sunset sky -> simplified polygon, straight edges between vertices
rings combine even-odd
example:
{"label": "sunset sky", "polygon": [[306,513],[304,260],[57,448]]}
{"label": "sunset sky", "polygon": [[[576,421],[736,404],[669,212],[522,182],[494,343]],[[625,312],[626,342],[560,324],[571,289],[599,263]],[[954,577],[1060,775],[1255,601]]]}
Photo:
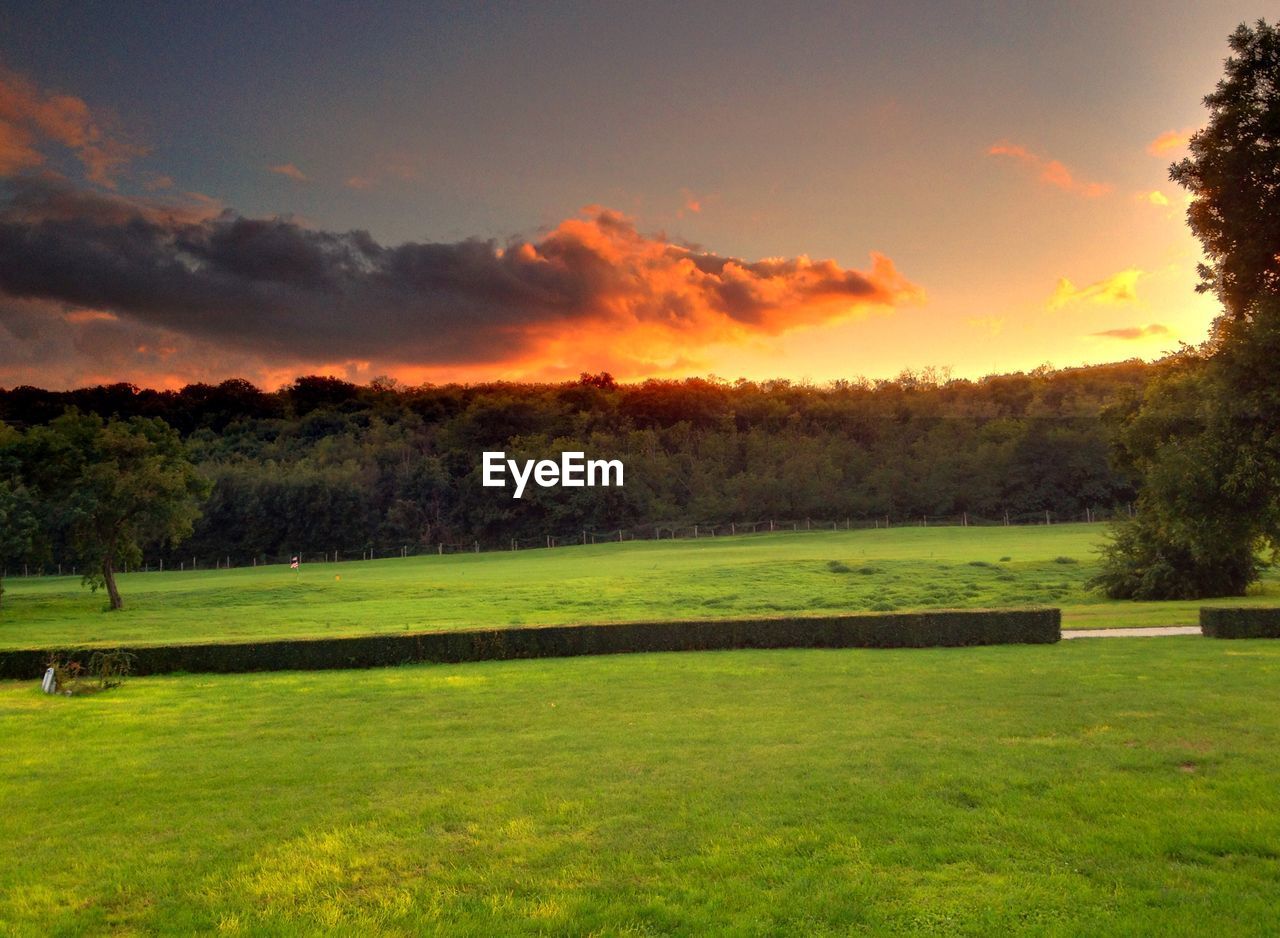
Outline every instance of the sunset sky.
{"label": "sunset sky", "polygon": [[163,387],[242,376],[272,388],[303,372],[422,381],[565,378],[605,369],[624,379],[696,375],[829,381],[935,366],[965,376],[1158,355],[1204,338],[1217,304],[1193,292],[1199,248],[1185,226],[1185,196],[1166,173],[1205,114],[1200,101],[1220,77],[1230,30],[1267,12],[1254,3],[555,4],[555,9],[499,4],[68,4],[11,0],[0,9],[0,386],[66,387],[118,380]]}

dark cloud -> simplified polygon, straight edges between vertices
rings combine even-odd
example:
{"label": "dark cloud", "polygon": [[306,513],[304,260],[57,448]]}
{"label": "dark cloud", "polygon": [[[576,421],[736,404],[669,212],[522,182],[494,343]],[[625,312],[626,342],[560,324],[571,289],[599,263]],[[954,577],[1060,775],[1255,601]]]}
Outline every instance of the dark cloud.
{"label": "dark cloud", "polygon": [[878,258],[868,273],[802,257],[748,262],[692,250],[658,236],[641,235],[627,217],[600,208],[563,222],[536,241],[380,244],[364,231],[332,232],[310,228],[288,218],[247,218],[231,211],[210,212],[208,206],[167,204],[81,189],[61,177],[26,175],[6,180],[0,205],[0,295],[110,313],[119,321],[278,361],[343,361],[357,359],[429,365],[499,363],[536,355],[548,335],[607,330],[618,340],[629,329],[643,330],[650,345],[664,341],[674,348],[842,319],[868,305],[892,305],[919,295],[886,258]]}

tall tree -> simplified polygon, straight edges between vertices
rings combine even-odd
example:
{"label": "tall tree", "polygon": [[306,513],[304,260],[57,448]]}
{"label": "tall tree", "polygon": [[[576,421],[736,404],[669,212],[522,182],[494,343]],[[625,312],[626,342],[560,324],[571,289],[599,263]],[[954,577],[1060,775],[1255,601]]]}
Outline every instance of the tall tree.
{"label": "tall tree", "polygon": [[1225,62],[1225,76],[1203,101],[1210,113],[1207,125],[1189,139],[1189,156],[1170,167],[1170,178],[1187,189],[1193,198],[1187,213],[1190,229],[1201,240],[1208,262],[1199,266],[1202,282],[1198,290],[1215,292],[1224,304],[1223,324],[1251,319],[1256,305],[1264,296],[1280,294],[1280,30],[1260,19],[1253,27],[1241,23],[1228,41],[1233,54]]}
{"label": "tall tree", "polygon": [[1149,386],[1143,405],[1126,413],[1119,441],[1125,458],[1143,477],[1137,520],[1118,525],[1097,583],[1113,596],[1151,599],[1243,594],[1259,573],[1258,550],[1280,544],[1280,396],[1274,377],[1275,362],[1280,359],[1280,31],[1260,19],[1253,27],[1243,24],[1231,35],[1224,77],[1204,102],[1210,113],[1207,125],[1190,139],[1188,157],[1170,167],[1170,176],[1192,194],[1187,221],[1203,245],[1207,263],[1200,264],[1201,291],[1214,291],[1224,305],[1210,340],[1199,354],[1189,353],[1170,363],[1167,374]]}

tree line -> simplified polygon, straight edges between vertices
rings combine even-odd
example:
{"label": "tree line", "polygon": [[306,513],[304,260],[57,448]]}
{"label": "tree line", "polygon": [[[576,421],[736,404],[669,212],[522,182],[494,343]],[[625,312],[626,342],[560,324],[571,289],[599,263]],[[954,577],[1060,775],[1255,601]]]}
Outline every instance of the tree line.
{"label": "tree line", "polygon": [[[387,379],[360,386],[331,377],[307,376],[271,393],[240,379],[164,392],[119,384],[62,392],[23,387],[0,391],[0,498],[25,498],[26,509],[0,509],[39,520],[28,537],[10,521],[5,563],[93,562],[68,506],[93,490],[86,477],[96,434],[142,437],[168,454],[170,474],[183,457],[194,467],[192,479],[169,489],[180,502],[198,505],[136,540],[154,562],[275,559],[303,550],[360,551],[406,545],[540,543],[545,536],[661,525],[804,518],[913,518],[946,516],[1022,520],[1111,508],[1135,498],[1135,478],[1113,462],[1105,409],[1141,395],[1156,366],[1129,363],[954,381],[934,372],[902,374],[894,380],[837,382],[828,385],[695,379],[619,384],[603,372],[560,384],[500,384],[402,387]],[[568,449],[625,462],[624,488],[529,488],[518,501],[506,490],[481,486],[481,452],[501,449],[513,458],[551,458]]]}

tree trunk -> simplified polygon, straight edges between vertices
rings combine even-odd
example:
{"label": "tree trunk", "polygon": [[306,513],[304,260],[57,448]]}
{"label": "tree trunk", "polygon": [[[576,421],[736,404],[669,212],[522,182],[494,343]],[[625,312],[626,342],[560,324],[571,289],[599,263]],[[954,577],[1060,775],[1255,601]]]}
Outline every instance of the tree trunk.
{"label": "tree trunk", "polygon": [[112,560],[110,555],[103,560],[103,577],[108,594],[110,603],[111,610],[118,610],[122,608],[122,601],[116,584]]}

